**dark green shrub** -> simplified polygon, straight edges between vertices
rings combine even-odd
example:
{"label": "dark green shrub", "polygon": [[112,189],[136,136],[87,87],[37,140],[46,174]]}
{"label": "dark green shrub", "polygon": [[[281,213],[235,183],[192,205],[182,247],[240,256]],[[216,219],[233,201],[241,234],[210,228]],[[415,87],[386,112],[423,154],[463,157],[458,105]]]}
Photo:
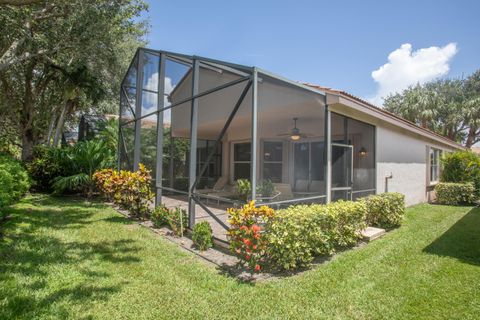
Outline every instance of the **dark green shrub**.
{"label": "dark green shrub", "polygon": [[472,204],[476,199],[474,190],[475,191],[473,183],[469,182],[465,183],[445,183],[441,182],[443,183],[438,183],[435,187],[435,191],[438,204],[454,205],[467,204]]}
{"label": "dark green shrub", "polygon": [[272,264],[283,269],[292,269],[308,266],[316,256],[333,254],[336,248],[354,245],[361,237],[361,232],[366,226],[365,222],[366,208],[363,202],[340,201],[325,205],[298,205],[277,211],[274,217],[268,221],[265,230],[267,245],[267,255]]}
{"label": "dark green shrub", "polygon": [[365,202],[367,212],[366,221],[369,226],[374,226],[384,228],[392,228],[401,225],[405,212],[405,198],[403,194],[394,192],[390,192],[377,195],[371,195],[361,200]]}
{"label": "dark green shrub", "polygon": [[13,203],[21,198],[30,188],[30,179],[26,170],[21,163],[21,162],[6,154],[0,154],[0,209]]}
{"label": "dark green shrub", "polygon": [[185,230],[188,224],[188,216],[186,210],[185,210],[178,207],[173,210],[169,210],[168,221],[168,223],[173,232],[176,236],[183,236]]}
{"label": "dark green shrub", "polygon": [[158,228],[164,226],[168,224],[169,213],[169,209],[162,204],[162,205],[156,207],[154,211],[152,213],[150,217],[151,220],[154,226]]}
{"label": "dark green shrub", "polygon": [[52,186],[55,179],[62,176],[67,176],[73,174],[73,171],[70,165],[70,161],[68,155],[71,150],[71,147],[63,148],[55,148],[43,146],[35,146],[33,153],[33,158],[28,162],[26,166],[29,174],[32,179],[32,185],[34,189],[41,191],[52,191]]}
{"label": "dark green shrub", "polygon": [[475,153],[468,151],[457,151],[459,152],[448,153],[443,156],[442,163],[441,182],[453,182],[457,183],[470,182],[474,184],[476,196],[480,196],[480,157]]}
{"label": "dark green shrub", "polygon": [[198,249],[202,251],[204,251],[212,247],[213,245],[212,230],[210,225],[206,220],[195,225],[193,229],[192,238],[193,242]]}

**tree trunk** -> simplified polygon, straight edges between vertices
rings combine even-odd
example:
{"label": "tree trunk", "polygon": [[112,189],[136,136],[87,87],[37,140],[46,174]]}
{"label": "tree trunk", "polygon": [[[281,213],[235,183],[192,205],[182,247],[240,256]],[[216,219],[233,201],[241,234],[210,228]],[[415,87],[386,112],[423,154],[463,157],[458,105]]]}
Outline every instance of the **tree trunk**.
{"label": "tree trunk", "polygon": [[56,129],[54,137],[53,144],[54,147],[58,147],[59,142],[61,138],[61,136],[63,132],[63,128],[65,120],[67,113],[70,113],[73,106],[73,100],[68,99],[65,103],[58,120]]}
{"label": "tree trunk", "polygon": [[50,146],[51,145],[51,141],[53,132],[55,125],[55,124],[57,117],[55,112],[52,113],[52,118],[51,118],[48,130],[47,137],[45,143],[46,146]]}
{"label": "tree trunk", "polygon": [[465,146],[468,148],[469,148],[475,143],[476,137],[477,128],[475,126],[471,126],[468,131],[468,133],[467,138]]}
{"label": "tree trunk", "polygon": [[21,136],[22,142],[22,160],[25,161],[30,159],[33,153],[34,142],[33,123],[33,97],[32,82],[34,66],[34,62],[26,66],[25,85],[25,90],[23,102],[22,114],[20,122],[22,137]]}

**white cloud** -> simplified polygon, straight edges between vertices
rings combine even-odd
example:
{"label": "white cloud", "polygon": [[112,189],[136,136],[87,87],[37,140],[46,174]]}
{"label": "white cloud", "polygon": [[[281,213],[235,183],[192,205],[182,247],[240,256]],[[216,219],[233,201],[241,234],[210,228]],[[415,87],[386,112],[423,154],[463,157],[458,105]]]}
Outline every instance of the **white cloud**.
{"label": "white cloud", "polygon": [[[142,107],[142,114],[147,114],[153,112],[157,109],[157,95],[152,93],[144,92],[143,96]],[[151,75],[148,79],[146,84],[144,88],[155,91],[158,87],[158,72]],[[164,96],[164,106],[168,106],[170,104],[168,100],[167,95],[173,91],[174,87],[172,83],[172,79],[168,77],[165,77],[165,93],[168,94]],[[170,109],[164,112],[164,122],[170,122],[170,113],[171,115]],[[146,118],[154,119],[154,116]]]}
{"label": "white cloud", "polygon": [[450,43],[443,47],[438,47],[434,46],[427,48],[423,48],[412,52],[412,45],[408,43],[402,44],[400,48],[395,50],[389,54],[387,63],[372,72],[372,77],[378,84],[377,93],[368,100],[377,105],[382,105],[384,97],[391,93],[400,92],[409,86],[419,83],[421,84],[447,74],[450,68],[450,61],[457,52],[457,45],[454,43]]}

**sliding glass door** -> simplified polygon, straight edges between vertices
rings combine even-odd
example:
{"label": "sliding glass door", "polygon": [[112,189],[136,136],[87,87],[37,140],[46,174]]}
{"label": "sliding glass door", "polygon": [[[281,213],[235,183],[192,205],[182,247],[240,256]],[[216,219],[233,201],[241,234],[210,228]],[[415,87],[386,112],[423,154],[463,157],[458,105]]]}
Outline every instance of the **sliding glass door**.
{"label": "sliding glass door", "polygon": [[294,183],[293,187],[294,191],[297,195],[302,195],[307,196],[319,194],[323,194],[325,189],[324,182],[324,141],[310,141],[308,142],[300,142],[294,143]]}

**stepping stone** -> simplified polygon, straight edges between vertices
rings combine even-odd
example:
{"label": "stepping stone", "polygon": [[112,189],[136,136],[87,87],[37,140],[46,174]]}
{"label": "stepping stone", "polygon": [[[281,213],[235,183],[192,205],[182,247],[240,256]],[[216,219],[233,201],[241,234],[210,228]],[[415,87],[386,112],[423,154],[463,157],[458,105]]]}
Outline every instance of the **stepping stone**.
{"label": "stepping stone", "polygon": [[382,236],[386,233],[384,229],[373,227],[368,227],[362,231],[362,235],[364,240],[368,242],[372,241]]}

